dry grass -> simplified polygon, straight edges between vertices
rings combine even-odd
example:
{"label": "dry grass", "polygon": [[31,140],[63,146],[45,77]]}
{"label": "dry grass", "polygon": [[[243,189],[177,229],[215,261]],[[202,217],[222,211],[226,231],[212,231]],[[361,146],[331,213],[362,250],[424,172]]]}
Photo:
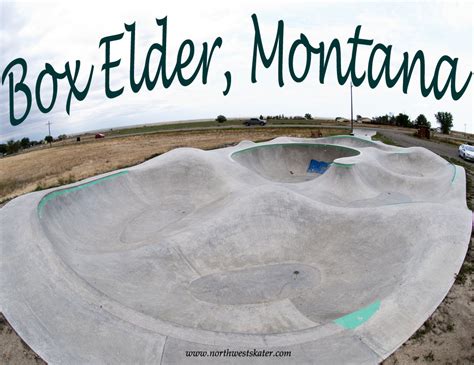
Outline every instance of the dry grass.
{"label": "dry grass", "polygon": [[[211,149],[227,144],[237,143],[243,140],[261,141],[283,135],[299,137],[310,137],[315,130],[310,128],[251,128],[247,129],[170,132],[132,136],[120,138],[97,140],[59,146],[48,147],[17,155],[0,159],[0,202],[8,200],[19,195],[34,191],[65,184],[84,179],[99,174],[139,163],[177,147],[192,147],[204,149]],[[331,129],[320,129],[323,135],[347,134],[347,130]]]}

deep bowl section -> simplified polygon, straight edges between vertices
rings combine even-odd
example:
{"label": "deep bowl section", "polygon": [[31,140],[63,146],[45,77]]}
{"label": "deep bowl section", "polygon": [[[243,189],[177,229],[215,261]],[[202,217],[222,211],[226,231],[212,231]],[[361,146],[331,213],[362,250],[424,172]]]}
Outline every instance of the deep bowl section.
{"label": "deep bowl section", "polygon": [[311,180],[325,173],[326,171],[336,159],[359,155],[359,151],[346,147],[334,145],[302,143],[286,143],[284,144],[271,144],[261,145],[241,150],[233,153],[231,157],[237,162],[269,180],[280,182],[298,182]]}

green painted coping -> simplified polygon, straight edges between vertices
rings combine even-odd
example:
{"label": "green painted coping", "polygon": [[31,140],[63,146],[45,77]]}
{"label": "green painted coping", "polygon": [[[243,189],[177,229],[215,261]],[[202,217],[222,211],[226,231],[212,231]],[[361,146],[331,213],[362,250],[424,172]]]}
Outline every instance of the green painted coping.
{"label": "green painted coping", "polygon": [[65,194],[83,189],[87,187],[101,183],[106,180],[112,179],[126,174],[130,171],[126,170],[117,173],[100,178],[80,185],[69,188],[54,191],[44,196],[39,203],[37,209],[38,214],[41,219],[41,214],[42,210],[47,203],[51,200],[57,197]]}
{"label": "green painted coping", "polygon": [[451,163],[450,163],[454,170],[454,172],[451,180],[451,184],[453,184],[455,180],[457,172],[457,169],[455,164]]}
{"label": "green painted coping", "polygon": [[334,320],[335,323],[347,329],[354,329],[361,325],[371,318],[379,309],[381,303],[379,299],[368,306],[360,309],[356,311]]}
{"label": "green painted coping", "polygon": [[349,168],[355,165],[355,163],[344,164],[344,163],[333,162],[332,165],[334,165],[340,167]]}
{"label": "green painted coping", "polygon": [[356,149],[345,146],[334,145],[330,144],[308,143],[302,143],[298,142],[294,143],[291,142],[287,143],[279,143],[260,145],[250,147],[240,150],[234,152],[229,156],[233,157],[232,156],[240,153],[249,151],[254,149],[263,148],[275,147],[292,145],[292,146],[315,147],[315,146],[320,147],[327,147],[335,149],[348,150],[354,152],[358,153],[357,154],[353,156],[347,156],[349,157],[353,157],[359,155],[360,153],[361,152]]}
{"label": "green painted coping", "polygon": [[[447,163],[452,166],[454,170],[453,175],[451,180],[451,184],[453,184],[455,180],[457,174],[457,170],[456,165],[450,162]],[[411,152],[392,152],[392,154],[408,154]]]}
{"label": "green painted coping", "polygon": [[336,136],[332,136],[322,137],[323,138],[350,138],[358,140],[372,144],[379,144],[372,140],[369,140],[362,138],[354,136],[348,135],[334,135]]}

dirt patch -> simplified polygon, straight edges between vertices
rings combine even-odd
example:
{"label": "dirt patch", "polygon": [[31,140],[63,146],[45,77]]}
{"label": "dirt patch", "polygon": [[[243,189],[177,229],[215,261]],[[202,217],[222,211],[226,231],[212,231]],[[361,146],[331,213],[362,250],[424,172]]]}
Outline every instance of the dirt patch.
{"label": "dirt patch", "polygon": [[0,356],[0,363],[4,364],[15,365],[45,364],[47,364],[29,348],[27,344],[19,337],[6,320],[4,316],[0,313],[0,347],[1,351]]}

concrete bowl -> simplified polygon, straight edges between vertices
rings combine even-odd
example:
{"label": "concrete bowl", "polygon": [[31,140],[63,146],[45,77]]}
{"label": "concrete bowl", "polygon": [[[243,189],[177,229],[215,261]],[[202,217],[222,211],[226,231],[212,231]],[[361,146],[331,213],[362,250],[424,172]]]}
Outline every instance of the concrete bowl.
{"label": "concrete bowl", "polygon": [[[113,172],[63,187],[27,194],[10,202],[0,210],[2,260],[0,268],[1,309],[22,338],[49,363],[212,363],[253,361],[259,363],[377,363],[394,351],[426,320],[446,295],[464,259],[471,231],[472,217],[465,200],[465,177],[463,169],[422,148],[397,148],[354,137],[339,136],[319,139],[280,138],[264,143],[243,142],[236,146],[207,152],[188,148],[177,149],[132,168]],[[240,350],[243,356],[224,358],[214,354]],[[206,351],[207,357],[194,358],[188,351]],[[272,356],[257,357],[256,350],[272,351]],[[290,351],[291,359],[274,355]]]}

